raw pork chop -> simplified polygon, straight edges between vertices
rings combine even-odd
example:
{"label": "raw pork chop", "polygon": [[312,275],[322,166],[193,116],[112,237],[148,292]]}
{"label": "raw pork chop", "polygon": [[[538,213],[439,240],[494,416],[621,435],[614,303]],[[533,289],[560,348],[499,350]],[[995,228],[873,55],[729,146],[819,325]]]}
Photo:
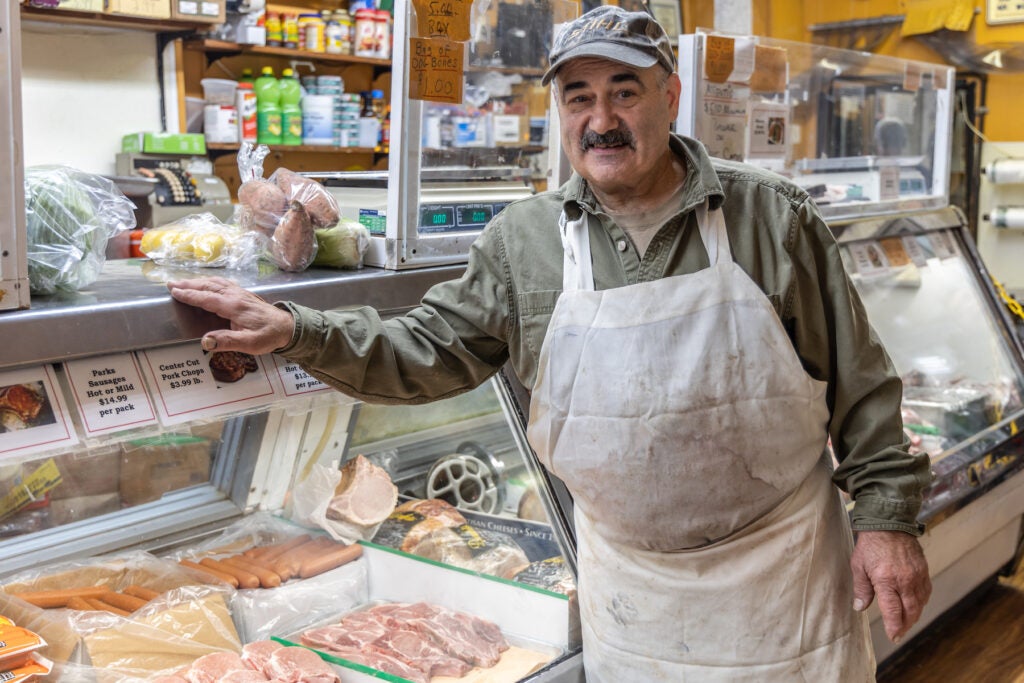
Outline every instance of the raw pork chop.
{"label": "raw pork chop", "polygon": [[385,470],[372,463],[362,455],[358,455],[341,469],[341,480],[335,490],[335,494],[328,506],[326,513],[328,518],[345,521],[361,527],[372,527],[384,521],[393,511],[397,503],[398,491]]}
{"label": "raw pork chop", "polygon": [[418,633],[408,628],[397,628],[376,641],[370,647],[372,651],[396,656],[431,677],[438,676],[462,677],[472,669],[471,665],[467,662],[449,655],[440,647]]}
{"label": "raw pork chop", "polygon": [[282,683],[337,683],[339,679],[332,668],[313,651],[300,647],[284,647],[272,653],[268,665],[268,676]]}
{"label": "raw pork chop", "polygon": [[232,652],[221,652],[202,656],[194,661],[188,673],[188,678],[191,683],[217,683],[230,672],[237,671],[249,671],[239,655]]}
{"label": "raw pork chop", "polygon": [[344,659],[354,663],[369,667],[407,679],[415,683],[429,683],[429,677],[421,671],[396,658],[380,652],[366,652],[353,648],[327,649],[328,654]]}
{"label": "raw pork chop", "polygon": [[241,660],[248,666],[253,669],[261,672],[267,675],[267,666],[272,653],[284,646],[274,641],[265,640],[251,642],[242,647]]}

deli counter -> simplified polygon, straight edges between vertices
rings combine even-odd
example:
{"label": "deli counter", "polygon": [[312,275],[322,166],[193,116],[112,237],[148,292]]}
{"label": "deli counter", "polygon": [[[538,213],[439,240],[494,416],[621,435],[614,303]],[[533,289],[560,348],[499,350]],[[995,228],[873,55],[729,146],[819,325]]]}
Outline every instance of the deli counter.
{"label": "deli counter", "polygon": [[[108,261],[102,279],[84,291],[0,316],[0,417],[0,530],[6,551],[0,561],[0,613],[40,635],[48,644],[38,652],[55,663],[48,681],[152,681],[248,648],[302,645],[317,650],[341,681],[574,681],[582,679],[572,532],[552,487],[530,453],[515,384],[500,374],[470,393],[426,405],[365,405],[330,388],[273,354],[237,362],[203,351],[197,338],[218,319],[171,300],[164,281],[188,275],[141,260]],[[242,284],[269,299],[288,299],[322,309],[370,304],[391,315],[413,307],[428,286],[461,274],[461,266],[398,272],[375,269],[239,275]],[[343,620],[376,610],[408,619],[409,628],[427,628],[425,618],[471,623],[486,642],[461,631],[444,663],[406,671],[393,659],[335,639]],[[280,571],[279,580],[232,584],[232,571],[263,553],[292,546],[318,557],[340,557],[339,565]],[[38,598],[99,587],[107,595],[89,609],[40,603]],[[108,600],[136,606],[104,613]]]}

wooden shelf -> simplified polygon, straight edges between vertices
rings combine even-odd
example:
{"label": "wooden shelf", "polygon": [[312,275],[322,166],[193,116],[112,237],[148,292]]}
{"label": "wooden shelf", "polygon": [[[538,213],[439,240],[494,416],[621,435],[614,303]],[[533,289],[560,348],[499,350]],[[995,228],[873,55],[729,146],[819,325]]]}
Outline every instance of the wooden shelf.
{"label": "wooden shelf", "polygon": [[314,52],[288,48],[253,45],[245,45],[222,40],[208,39],[201,40],[191,40],[186,43],[187,48],[200,50],[210,54],[251,54],[275,56],[329,63],[369,65],[380,68],[391,68],[391,60]]}
{"label": "wooden shelf", "polygon": [[210,23],[178,21],[167,19],[111,14],[100,12],[86,12],[69,10],[40,8],[22,5],[21,10],[22,21],[37,21],[41,22],[147,31],[156,33],[205,30],[211,27]]}
{"label": "wooden shelf", "polygon": [[[354,154],[386,154],[388,150],[378,150],[374,148],[360,147],[344,147],[329,145],[274,145],[268,146],[271,152],[308,152]],[[238,151],[241,145],[233,143],[206,143],[207,151]]]}

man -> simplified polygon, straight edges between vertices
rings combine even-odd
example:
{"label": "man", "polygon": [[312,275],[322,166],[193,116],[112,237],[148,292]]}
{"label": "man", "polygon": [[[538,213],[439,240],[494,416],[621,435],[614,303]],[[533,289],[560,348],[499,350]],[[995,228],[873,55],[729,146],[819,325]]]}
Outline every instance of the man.
{"label": "man", "polygon": [[[580,606],[589,681],[873,681],[874,665],[863,611],[877,596],[888,636],[898,641],[917,620],[931,590],[915,517],[929,476],[927,458],[908,456],[899,413],[902,388],[842,267],[836,243],[806,193],[778,177],[749,166],[710,159],[701,144],[669,133],[679,107],[680,85],[668,37],[651,17],[609,6],[595,9],[567,26],[555,41],[547,73],[560,114],[562,145],[576,173],[562,188],[508,205],[475,242],[464,277],[435,286],[408,315],[383,322],[373,309],[323,313],[287,303],[272,305],[218,277],[169,283],[173,297],[230,319],[232,329],[208,332],[204,348],[282,354],[346,393],[368,400],[423,402],[469,391],[510,360],[522,383],[532,390],[529,438],[541,461],[565,481],[576,502]],[[854,496],[855,550],[848,517],[832,480]],[[825,444],[829,436],[840,465],[833,474]]]}

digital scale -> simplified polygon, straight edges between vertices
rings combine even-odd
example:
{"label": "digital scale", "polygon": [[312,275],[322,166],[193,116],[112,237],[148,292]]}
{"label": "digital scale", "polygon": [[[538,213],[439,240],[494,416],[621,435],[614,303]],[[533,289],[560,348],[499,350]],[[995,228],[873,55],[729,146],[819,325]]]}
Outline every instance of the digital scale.
{"label": "digital scale", "polygon": [[530,196],[534,193],[523,169],[495,168],[445,168],[422,169],[418,205],[404,210],[405,219],[388,220],[388,172],[348,172],[303,174],[322,182],[338,203],[342,218],[360,222],[370,231],[371,242],[364,259],[364,264],[396,270],[467,262],[470,246],[488,222],[512,201]]}

